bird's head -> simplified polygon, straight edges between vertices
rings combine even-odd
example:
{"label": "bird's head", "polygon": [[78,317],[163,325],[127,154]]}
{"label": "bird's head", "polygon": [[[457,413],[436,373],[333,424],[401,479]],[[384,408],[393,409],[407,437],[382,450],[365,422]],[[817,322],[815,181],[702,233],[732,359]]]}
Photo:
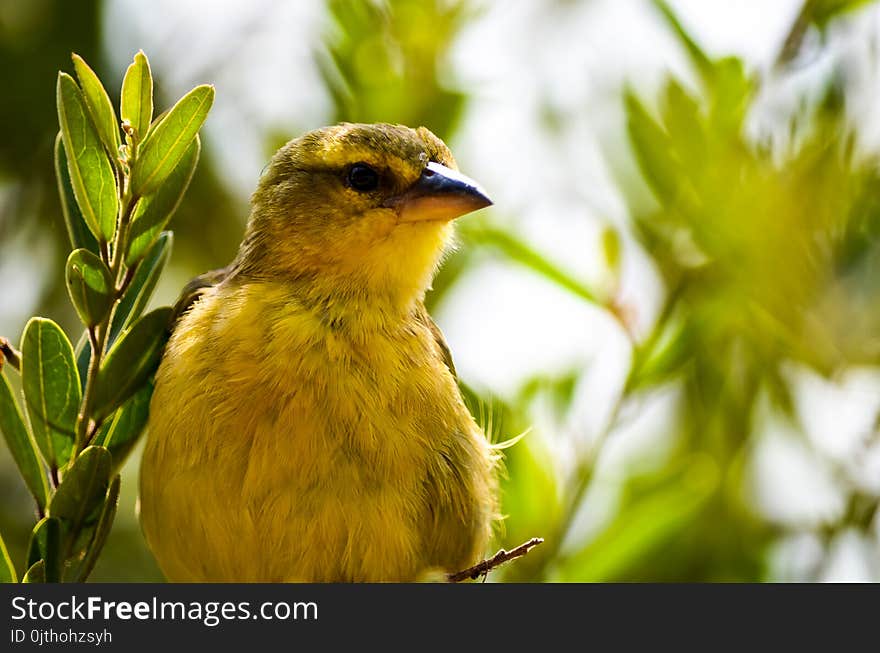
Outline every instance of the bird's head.
{"label": "bird's head", "polygon": [[437,264],[450,239],[453,219],[492,203],[477,183],[461,174],[447,146],[426,128],[411,129],[400,125],[345,123],[312,131],[286,144],[274,155],[252,199],[253,208],[239,260],[249,274],[264,277],[291,277],[350,292],[389,294],[402,300],[419,296],[428,287]]}

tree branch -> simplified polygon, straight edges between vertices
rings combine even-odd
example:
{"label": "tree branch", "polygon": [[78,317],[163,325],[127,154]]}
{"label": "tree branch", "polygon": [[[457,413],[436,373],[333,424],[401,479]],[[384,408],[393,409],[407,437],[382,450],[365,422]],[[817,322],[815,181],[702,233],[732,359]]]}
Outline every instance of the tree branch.
{"label": "tree branch", "polygon": [[8,362],[16,370],[20,371],[21,361],[21,356],[20,352],[16,350],[6,338],[0,336],[0,367],[1,369],[4,360]]}
{"label": "tree branch", "polygon": [[447,577],[448,582],[455,583],[464,581],[477,579],[479,576],[488,574],[488,572],[501,565],[512,560],[519,558],[525,555],[534,547],[544,542],[543,538],[535,537],[509,551],[501,549],[490,558],[486,559],[471,567],[458,572],[449,574]]}

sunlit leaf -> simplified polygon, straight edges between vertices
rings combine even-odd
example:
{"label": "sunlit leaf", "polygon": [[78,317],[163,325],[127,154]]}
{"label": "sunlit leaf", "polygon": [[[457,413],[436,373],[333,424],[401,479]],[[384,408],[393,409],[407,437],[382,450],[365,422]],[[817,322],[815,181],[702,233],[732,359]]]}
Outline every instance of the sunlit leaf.
{"label": "sunlit leaf", "polygon": [[188,187],[198,162],[200,147],[200,141],[197,135],[180,162],[167,179],[156,192],[139,200],[134,212],[128,243],[128,250],[126,256],[126,265],[130,267],[137,263],[172,217]]}
{"label": "sunlit leaf", "polygon": [[72,303],[84,325],[88,327],[96,325],[101,322],[110,310],[114,297],[115,287],[110,271],[100,258],[86,249],[79,249],[72,252],[68,259],[65,272],[68,291]]}
{"label": "sunlit leaf", "polygon": [[208,114],[214,100],[214,87],[207,85],[203,85],[195,88],[180,99],[142,145],[132,175],[132,190],[135,196],[144,197],[154,192],[171,174],[186,154]]}
{"label": "sunlit leaf", "polygon": [[70,241],[73,249],[85,248],[96,254],[100,253],[96,238],[86,224],[75,197],[68,168],[68,163],[61,134],[59,130],[55,142],[55,171],[62,212]]}
{"label": "sunlit leaf", "polygon": [[27,570],[21,582],[29,584],[40,584],[46,582],[45,565],[43,560],[39,560]]}
{"label": "sunlit leaf", "polygon": [[120,111],[122,121],[128,121],[141,141],[145,135],[152,121],[153,107],[153,82],[148,60],[144,52],[140,51],[135,55],[133,63],[129,65],[123,80]]}
{"label": "sunlit leaf", "polygon": [[0,427],[8,447],[21,475],[41,510],[45,508],[47,500],[48,488],[45,473],[39,459],[35,441],[27,429],[20,411],[5,374],[0,374]]}
{"label": "sunlit leaf", "polygon": [[171,307],[163,307],[146,314],[121,334],[120,338],[109,351],[100,368],[94,405],[95,413],[102,417],[109,415],[137,391],[157,369],[163,349],[169,333],[170,322],[173,312]]}
{"label": "sunlit leaf", "polygon": [[138,265],[134,276],[114,313],[111,326],[109,344],[113,344],[122,330],[139,318],[150,299],[163,270],[170,256],[173,244],[173,234],[169,230],[162,233],[147,251]]}
{"label": "sunlit leaf", "polygon": [[35,441],[47,462],[54,467],[63,466],[69,457],[74,440],[75,427],[81,400],[81,387],[72,347],[64,332],[51,320],[35,317],[28,322],[24,330],[22,346],[22,383],[30,422]]}
{"label": "sunlit leaf", "polygon": [[75,69],[83,94],[85,102],[97,131],[107,150],[108,155],[115,160],[120,145],[119,128],[115,111],[109,97],[100,80],[94,72],[79,55],[73,53],[72,57]]}
{"label": "sunlit leaf", "polygon": [[82,93],[73,78],[64,73],[59,73],[57,87],[57,103],[59,120],[65,151],[68,155],[68,171],[76,200],[85,221],[91,232],[98,238],[108,242],[112,240],[116,226],[118,206],[116,178],[99,136],[87,111]]}

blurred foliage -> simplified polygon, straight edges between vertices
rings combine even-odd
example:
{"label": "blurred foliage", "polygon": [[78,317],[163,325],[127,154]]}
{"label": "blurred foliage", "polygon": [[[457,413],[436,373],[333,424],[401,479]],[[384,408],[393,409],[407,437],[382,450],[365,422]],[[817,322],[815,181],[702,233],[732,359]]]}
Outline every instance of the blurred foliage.
{"label": "blurred foliage", "polygon": [[454,37],[469,15],[464,2],[437,0],[391,0],[386,3],[330,0],[327,5],[333,27],[329,35],[326,56],[319,59],[324,80],[331,94],[335,109],[334,121],[399,123],[413,126],[426,125],[444,141],[451,136],[461,117],[465,96],[442,79],[443,65]]}
{"label": "blurred foliage", "polygon": [[[829,376],[852,366],[879,364],[880,300],[877,271],[880,252],[880,173],[875,155],[859,154],[857,131],[847,121],[842,87],[830,78],[823,101],[806,116],[792,121],[788,142],[750,143],[745,124],[761,82],[737,58],[710,59],[663,1],[655,3],[688,55],[700,83],[695,93],[674,77],[666,80],[656,110],[650,110],[632,89],[624,93],[628,137],[642,177],[656,200],[652,209],[645,212],[639,188],[621,187],[630,199],[633,233],[661,275],[668,291],[651,334],[634,347],[632,366],[620,400],[625,406],[657,388],[672,384],[681,389],[679,419],[668,427],[676,439],[676,449],[660,469],[627,482],[612,520],[593,538],[572,553],[560,552],[561,542],[590,487],[598,452],[584,455],[564,492],[570,506],[556,531],[556,542],[508,573],[515,579],[557,578],[563,580],[757,580],[763,578],[767,548],[778,531],[754,512],[745,498],[745,462],[754,443],[757,409],[764,397],[782,414],[793,420],[792,390],[784,369],[794,361]],[[793,28],[800,31],[803,21],[823,29],[833,15],[861,3],[806,3]],[[520,243],[512,246],[492,237],[489,242],[558,285],[572,289],[539,259],[522,257]],[[833,528],[868,529],[878,498],[867,501],[854,485],[849,491],[862,502],[857,518],[845,518]],[[508,507],[511,523],[518,519],[517,506]],[[612,299],[605,307],[616,314],[617,303]]]}

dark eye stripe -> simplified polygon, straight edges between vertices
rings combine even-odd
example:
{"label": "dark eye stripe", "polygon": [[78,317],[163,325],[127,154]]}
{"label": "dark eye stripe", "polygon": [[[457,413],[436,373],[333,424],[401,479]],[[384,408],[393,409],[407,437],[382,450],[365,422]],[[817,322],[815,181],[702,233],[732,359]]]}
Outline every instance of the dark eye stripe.
{"label": "dark eye stripe", "polygon": [[355,190],[361,192],[367,192],[375,190],[379,185],[379,174],[371,167],[364,163],[357,163],[352,165],[349,169],[346,177],[348,185]]}

